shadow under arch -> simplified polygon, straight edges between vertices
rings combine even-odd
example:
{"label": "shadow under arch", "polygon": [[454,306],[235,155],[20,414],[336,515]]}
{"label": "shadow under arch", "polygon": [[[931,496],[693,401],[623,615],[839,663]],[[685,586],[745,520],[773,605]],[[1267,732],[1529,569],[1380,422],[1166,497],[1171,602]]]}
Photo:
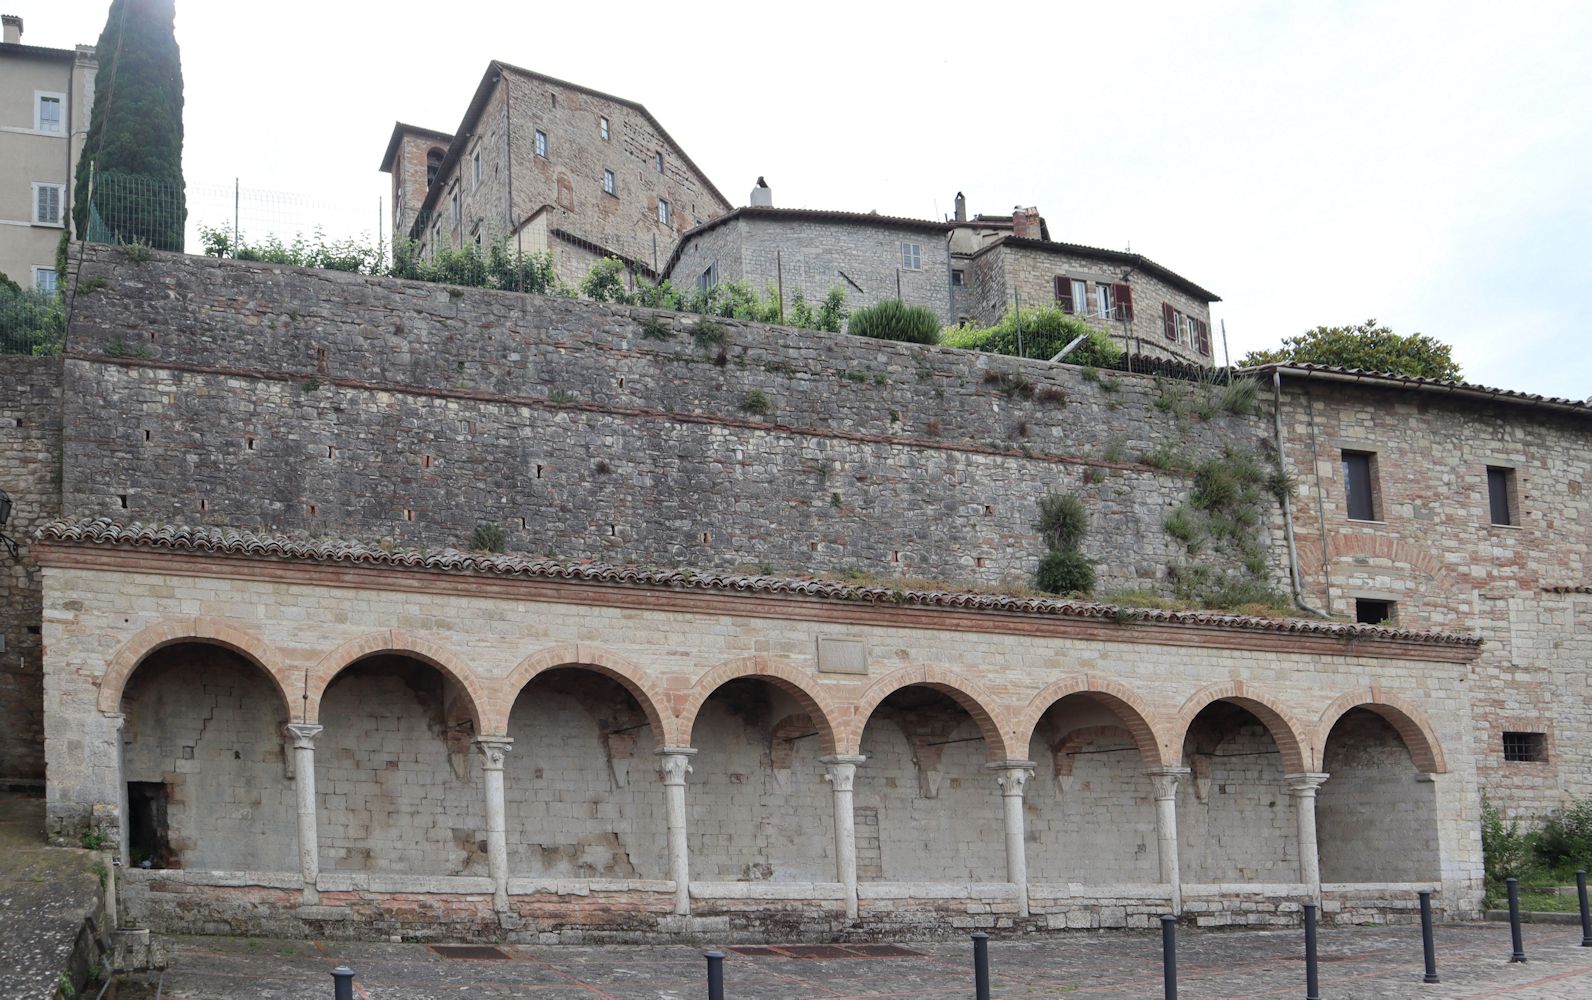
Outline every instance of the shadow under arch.
{"label": "shadow under arch", "polygon": [[830,755],[842,752],[838,725],[838,710],[829,696],[809,673],[779,658],[758,655],[739,658],[722,663],[709,670],[696,681],[676,721],[677,730],[676,737],[684,745],[689,745],[696,722],[703,706],[716,690],[732,680],[745,678],[763,680],[786,692],[800,704],[819,731],[823,754]]}
{"label": "shadow under arch", "polygon": [[942,667],[924,665],[904,667],[881,677],[866,688],[858,702],[855,715],[846,730],[840,753],[860,754],[862,735],[873,713],[889,695],[903,688],[917,686],[936,691],[949,697],[972,716],[988,746],[992,761],[1022,759],[1028,748],[1023,744],[1020,753],[1015,753],[1000,722],[1001,705],[987,690],[972,680]]}
{"label": "shadow under arch", "polygon": [[188,643],[217,646],[237,654],[264,672],[281,698],[288,718],[295,721],[294,699],[288,694],[294,678],[286,677],[280,654],[263,638],[212,618],[198,617],[163,621],[145,627],[124,642],[112,656],[100,681],[97,709],[108,716],[119,713],[127,684],[134,673],[153,653],[170,646]]}
{"label": "shadow under arch", "polygon": [[1178,714],[1174,733],[1178,741],[1177,762],[1182,763],[1182,746],[1195,719],[1204,708],[1218,701],[1229,702],[1247,710],[1262,722],[1280,751],[1285,773],[1307,773],[1314,764],[1315,755],[1302,736],[1306,731],[1292,714],[1273,696],[1242,681],[1229,681],[1205,686],[1186,699]]}
{"label": "shadow under arch", "polygon": [[489,734],[506,734],[513,708],[521,693],[537,676],[550,670],[565,668],[590,671],[615,681],[635,699],[645,716],[659,746],[666,745],[672,738],[664,708],[667,702],[665,694],[649,677],[642,667],[612,651],[589,644],[565,644],[538,651],[525,657],[508,676],[497,683],[497,696],[483,721]]}
{"label": "shadow under arch", "polygon": [[1409,753],[1415,769],[1422,773],[1446,773],[1448,769],[1440,744],[1423,712],[1402,698],[1374,686],[1345,693],[1328,706],[1316,728],[1314,745],[1315,755],[1314,768],[1322,768],[1328,738],[1334,726],[1346,714],[1356,708],[1362,708],[1379,716],[1397,732]]}
{"label": "shadow under arch", "polygon": [[469,667],[457,653],[441,645],[396,629],[372,633],[347,641],[324,656],[306,675],[303,721],[314,724],[319,722],[320,705],[327,689],[338,675],[355,663],[373,656],[387,654],[412,658],[437,670],[457,683],[463,690],[470,717],[477,734],[487,735],[481,725],[494,700]]}
{"label": "shadow under arch", "polygon": [[1014,721],[1011,736],[1013,746],[1027,748],[1041,720],[1049,709],[1062,699],[1074,695],[1090,696],[1105,706],[1117,717],[1137,748],[1146,768],[1165,767],[1167,760],[1166,748],[1151,719],[1156,716],[1156,712],[1136,694],[1124,686],[1108,679],[1085,674],[1061,679],[1048,685],[1032,698]]}

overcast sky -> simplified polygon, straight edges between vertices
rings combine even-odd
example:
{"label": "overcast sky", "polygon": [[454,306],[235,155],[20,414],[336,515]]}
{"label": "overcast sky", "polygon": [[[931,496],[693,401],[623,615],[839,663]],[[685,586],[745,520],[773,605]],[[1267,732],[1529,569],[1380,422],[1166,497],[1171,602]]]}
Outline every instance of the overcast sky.
{"label": "overcast sky", "polygon": [[[387,182],[377,167],[394,119],[452,132],[492,57],[645,103],[731,201],[741,205],[759,173],[769,178],[777,205],[943,218],[961,189],[974,213],[1037,205],[1055,239],[1140,252],[1219,294],[1233,357],[1318,324],[1350,324],[1373,316],[1402,333],[1419,331],[1450,342],[1470,381],[1580,399],[1592,394],[1592,14],[1587,3],[1048,3],[1043,5],[826,3],[525,3],[293,0],[254,4],[177,0],[187,99],[185,166],[196,216],[230,214],[223,192],[238,178],[261,227],[373,226]],[[25,16],[27,43],[56,46],[95,42],[109,6],[105,0],[7,0],[6,10]],[[251,189],[289,193],[286,198],[247,197]]]}

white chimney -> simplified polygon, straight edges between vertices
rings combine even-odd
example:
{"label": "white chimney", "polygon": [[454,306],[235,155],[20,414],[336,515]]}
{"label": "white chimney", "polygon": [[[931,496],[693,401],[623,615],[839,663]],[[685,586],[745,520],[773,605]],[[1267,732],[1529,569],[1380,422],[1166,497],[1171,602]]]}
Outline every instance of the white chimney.
{"label": "white chimney", "polygon": [[749,204],[753,207],[773,207],[771,188],[767,184],[764,178],[760,176],[751,192]]}
{"label": "white chimney", "polygon": [[955,221],[959,223],[966,222],[966,202],[963,193],[959,191],[956,195],[954,200],[955,208]]}
{"label": "white chimney", "polygon": [[0,15],[0,22],[3,22],[3,42],[7,44],[20,44],[22,39],[23,21],[20,16],[7,14],[8,15]]}

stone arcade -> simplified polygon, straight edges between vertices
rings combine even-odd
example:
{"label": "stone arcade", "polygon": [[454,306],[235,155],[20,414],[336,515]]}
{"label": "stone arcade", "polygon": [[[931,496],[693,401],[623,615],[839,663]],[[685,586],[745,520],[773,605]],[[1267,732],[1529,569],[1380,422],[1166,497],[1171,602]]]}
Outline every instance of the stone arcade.
{"label": "stone arcade", "polygon": [[1480,872],[1466,674],[1479,645],[1472,638],[1362,626],[1153,611],[1125,624],[1100,605],[882,590],[798,581],[607,570],[497,557],[404,558],[381,551],[211,530],[139,529],[89,521],[48,526],[36,551],[44,570],[51,825],[59,832],[120,816],[128,913],[156,930],[342,936],[385,934],[571,941],[927,933],[950,926],[1020,928],[1147,926],[1170,907],[1206,925],[1292,923],[1302,902],[1319,897],[1330,920],[1379,919],[1431,886],[1450,915],[1475,912]]}

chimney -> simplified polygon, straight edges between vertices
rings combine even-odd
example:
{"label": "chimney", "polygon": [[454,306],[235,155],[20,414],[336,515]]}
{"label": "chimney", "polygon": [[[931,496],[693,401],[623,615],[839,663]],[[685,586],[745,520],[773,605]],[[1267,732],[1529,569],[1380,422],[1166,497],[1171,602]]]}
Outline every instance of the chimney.
{"label": "chimney", "polygon": [[7,44],[21,44],[23,28],[23,21],[20,16],[7,14],[8,15],[0,15],[0,22],[3,22],[3,42]]}
{"label": "chimney", "polygon": [[1015,207],[1012,218],[1013,236],[1020,239],[1028,239],[1037,240],[1041,238],[1040,216],[1036,207]]}
{"label": "chimney", "polygon": [[966,222],[966,202],[963,193],[959,191],[955,197],[955,221],[959,223]]}
{"label": "chimney", "polygon": [[763,177],[759,176],[755,186],[751,191],[749,204],[753,207],[773,207],[771,188],[767,184]]}

